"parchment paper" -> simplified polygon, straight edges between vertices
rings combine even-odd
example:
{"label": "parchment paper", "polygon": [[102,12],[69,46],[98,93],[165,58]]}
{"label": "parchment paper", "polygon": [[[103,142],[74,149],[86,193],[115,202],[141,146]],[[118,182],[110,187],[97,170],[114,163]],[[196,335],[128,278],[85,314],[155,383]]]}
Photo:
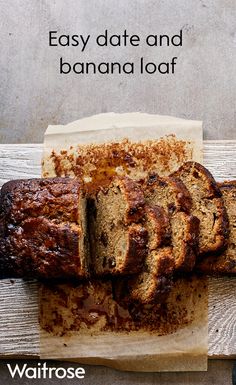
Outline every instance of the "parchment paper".
{"label": "parchment paper", "polygon": [[[122,370],[143,371],[200,371],[207,370],[207,361],[208,303],[207,280],[195,277],[193,283],[186,280],[181,281],[183,296],[182,303],[177,305],[179,281],[172,291],[171,297],[170,314],[186,312],[185,317],[186,322],[180,323],[178,329],[167,335],[159,335],[160,330],[150,332],[141,328],[135,331],[122,332],[91,330],[84,327],[75,328],[68,332],[59,333],[53,329],[50,316],[53,312],[60,316],[60,325],[66,325],[74,316],[73,303],[67,299],[72,295],[69,286],[64,290],[69,292],[65,295],[67,307],[63,306],[54,295],[55,287],[51,289],[45,286],[41,287],[41,297],[40,301],[41,317],[40,357],[46,359],[67,359],[83,363],[100,364],[111,366]],[[179,157],[174,157],[174,162],[162,164],[163,170],[168,167],[168,172],[173,171],[184,161],[193,159],[202,163],[202,127],[201,122],[178,119],[170,117],[137,113],[125,114],[110,114],[99,115],[72,123],[66,126],[49,126],[45,134],[43,166],[42,175],[49,177],[57,175],[64,176],[66,169],[70,170],[69,175],[76,176],[76,169],[70,169],[70,158],[73,163],[82,153],[86,155],[87,145],[119,142],[126,138],[131,142],[145,141],[152,152],[153,142],[157,143],[163,135],[175,135],[174,141],[181,141],[186,149]],[[66,149],[73,157],[66,157],[63,172],[57,165],[51,155],[56,152],[63,155]],[[163,158],[158,158],[159,153],[155,152],[152,161],[154,166],[159,165]],[[79,289],[75,289],[75,296],[79,294]],[[171,152],[175,151],[175,145],[171,147]],[[154,162],[155,156],[159,159]]]}
{"label": "parchment paper", "polygon": [[[90,178],[92,173],[99,173],[104,167],[104,158],[108,158],[112,161],[115,171],[128,173],[133,177],[142,177],[140,170],[148,170],[152,167],[161,175],[166,175],[174,171],[184,162],[191,159],[202,162],[202,124],[198,121],[192,121],[163,116],[138,113],[116,114],[115,113],[102,114],[76,121],[65,126],[49,126],[45,133],[44,142],[43,177],[62,176],[83,176],[85,180]],[[119,152],[119,157],[114,156]],[[169,136],[174,134],[176,138]],[[129,162],[131,157],[133,164]],[[125,138],[129,142],[124,142]],[[143,153],[143,158],[139,155]],[[122,158],[122,150],[124,153]]]}

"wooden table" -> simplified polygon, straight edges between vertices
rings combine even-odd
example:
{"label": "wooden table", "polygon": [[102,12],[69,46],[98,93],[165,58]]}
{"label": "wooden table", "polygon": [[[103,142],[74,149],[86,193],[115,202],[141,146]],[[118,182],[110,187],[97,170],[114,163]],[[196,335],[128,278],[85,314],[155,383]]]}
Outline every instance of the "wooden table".
{"label": "wooden table", "polygon": [[[38,285],[36,281],[31,281],[25,282],[19,279],[12,283],[11,280],[2,280],[0,283],[0,356],[3,358],[16,357],[39,357],[39,336],[38,313]],[[210,358],[231,358],[236,357],[236,278],[211,278],[209,284],[209,346],[208,353]],[[20,145],[0,145],[0,185],[11,179],[40,177],[41,168],[42,144],[34,144]],[[218,181],[222,181],[226,179],[236,179],[236,141],[204,141],[204,164],[213,174]]]}

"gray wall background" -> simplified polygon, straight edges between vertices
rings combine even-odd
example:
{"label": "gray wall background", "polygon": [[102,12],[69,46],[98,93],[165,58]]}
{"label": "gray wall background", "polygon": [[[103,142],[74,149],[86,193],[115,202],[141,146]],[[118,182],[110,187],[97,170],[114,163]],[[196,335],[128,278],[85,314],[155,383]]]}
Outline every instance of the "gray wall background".
{"label": "gray wall background", "polygon": [[[64,123],[96,113],[112,111],[118,112],[139,111],[172,115],[187,118],[204,120],[204,139],[236,139],[236,0],[129,0],[66,0],[0,0],[1,23],[0,28],[1,44],[0,67],[0,143],[41,142],[47,125]],[[90,33],[92,37],[103,32],[106,27],[112,33],[122,33],[125,27],[129,33],[140,35],[166,33],[173,34],[183,29],[184,34],[183,47],[151,48],[146,46],[106,49],[90,45],[82,55],[79,47],[63,48],[48,47],[48,30],[56,30],[60,33],[81,34]],[[178,56],[176,75],[90,75],[60,75],[57,70],[60,55],[72,62],[81,61],[137,61],[140,55],[157,62]]]}

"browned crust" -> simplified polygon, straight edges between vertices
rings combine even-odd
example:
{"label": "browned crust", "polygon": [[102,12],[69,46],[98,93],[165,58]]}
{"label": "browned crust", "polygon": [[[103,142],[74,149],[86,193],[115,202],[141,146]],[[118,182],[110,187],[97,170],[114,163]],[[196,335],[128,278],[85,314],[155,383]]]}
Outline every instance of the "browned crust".
{"label": "browned crust", "polygon": [[146,194],[151,194],[155,192],[155,189],[162,189],[168,186],[172,189],[173,193],[175,196],[176,201],[173,207],[169,207],[170,214],[177,211],[181,211],[190,212],[192,205],[192,201],[191,196],[188,190],[184,184],[181,180],[177,178],[172,176],[164,177],[159,177],[157,174],[153,173],[144,181],[140,181],[140,185],[141,184]]}
{"label": "browned crust", "polygon": [[231,259],[231,258],[226,255],[228,254],[223,253],[223,255],[217,256],[209,256],[205,259],[199,262],[196,267],[196,271],[200,272],[204,274],[216,276],[227,275],[235,275],[236,273],[236,259]]}
{"label": "browned crust", "polygon": [[154,235],[152,238],[149,236],[148,248],[150,251],[153,250],[157,249],[161,244],[166,244],[171,241],[170,240],[171,236],[171,231],[169,217],[163,208],[159,206],[154,205],[156,206],[145,205],[145,219],[146,223],[151,222],[152,224]]}
{"label": "browned crust", "polygon": [[41,179],[37,179],[16,180],[7,182],[3,185],[0,193],[1,207],[2,212],[10,223],[16,224],[29,217],[47,216],[47,218],[56,219],[62,221],[67,221],[77,222],[79,214],[78,209],[78,202],[81,192],[81,185],[78,180],[67,178],[55,178]]}
{"label": "browned crust", "polygon": [[79,239],[84,236],[78,223],[80,214],[78,209],[79,201],[82,197],[81,186],[78,180],[67,178],[57,178],[41,179],[31,179],[10,181],[3,185],[0,194],[1,203],[0,222],[0,264],[1,276],[44,278],[86,278],[88,274],[86,263],[81,262],[79,254]]}
{"label": "browned crust", "polygon": [[191,172],[191,169],[194,169],[205,181],[208,187],[208,194],[205,198],[210,198],[221,197],[221,193],[219,188],[213,176],[208,169],[207,170],[204,166],[197,162],[191,161],[190,161],[183,163],[183,164],[177,171],[172,174],[173,177],[175,177],[179,178],[179,175],[183,172],[188,171],[186,172]]}
{"label": "browned crust", "polygon": [[123,273],[127,274],[132,273],[139,273],[142,269],[144,260],[147,255],[147,250],[148,234],[146,229],[142,225],[138,224],[133,224],[129,226],[129,247],[127,253],[127,257],[125,265],[123,271]]}
{"label": "browned crust", "polygon": [[192,199],[190,194],[188,190],[184,184],[180,179],[173,177],[170,176],[166,178],[167,183],[172,187],[174,192],[175,192],[178,203],[177,209],[180,211],[190,212],[192,205]]}
{"label": "browned crust", "polygon": [[8,227],[4,241],[6,254],[4,258],[5,270],[6,275],[10,273],[12,277],[53,278],[84,278],[88,275],[85,267],[81,265],[80,259],[78,255],[78,241],[81,236],[81,231],[79,226],[66,223],[57,224],[42,217],[37,218],[28,218],[19,225]]}
{"label": "browned crust", "polygon": [[212,230],[212,234],[214,234],[214,240],[205,247],[201,246],[199,249],[199,253],[201,257],[210,253],[215,252],[220,252],[224,250],[227,246],[229,227],[227,211],[225,207],[220,189],[211,173],[202,165],[196,162],[189,161],[183,164],[172,176],[177,177],[181,179],[181,173],[185,172],[192,173],[197,172],[200,177],[205,181],[207,188],[207,193],[205,197],[207,199],[211,199],[214,203],[218,214],[215,220],[214,227]]}
{"label": "browned crust", "polygon": [[[235,251],[235,255],[229,254],[228,247],[223,253],[219,254],[210,255],[200,261],[199,262],[196,267],[197,270],[202,273],[212,275],[236,275],[236,249]],[[235,193],[236,197],[236,180],[231,181],[227,181],[218,183],[218,187],[220,188],[224,198],[224,194],[230,194],[231,199],[231,195]],[[231,222],[231,218],[229,214],[229,223],[230,227],[234,225]],[[236,214],[236,201],[235,203],[235,216]]]}
{"label": "browned crust", "polygon": [[133,180],[128,177],[122,177],[124,178],[119,178],[115,179],[115,181],[125,196],[126,197],[127,205],[125,220],[125,224],[135,223],[141,220],[143,216],[143,211],[145,203],[144,195],[138,184]]}

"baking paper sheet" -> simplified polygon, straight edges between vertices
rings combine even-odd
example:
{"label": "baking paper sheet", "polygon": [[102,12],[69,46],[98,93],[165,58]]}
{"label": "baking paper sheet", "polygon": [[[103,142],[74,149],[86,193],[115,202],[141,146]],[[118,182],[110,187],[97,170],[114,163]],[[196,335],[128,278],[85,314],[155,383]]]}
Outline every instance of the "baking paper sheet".
{"label": "baking paper sheet", "polygon": [[[143,330],[127,332],[98,331],[92,333],[85,328],[81,328],[57,335],[50,326],[50,313],[56,310],[60,314],[62,323],[67,323],[71,313],[55,300],[53,292],[55,288],[42,287],[40,304],[41,312],[41,321],[40,354],[41,358],[67,359],[83,363],[102,364],[124,370],[141,371],[201,371],[207,369],[207,331],[208,327],[207,316],[208,312],[207,295],[207,280],[194,277],[194,284],[186,280],[181,283],[183,291],[186,295],[181,305],[188,313],[188,322],[179,325],[179,329],[168,335],[158,335],[158,332],[150,332]],[[173,171],[184,161],[193,159],[202,163],[202,127],[201,122],[178,119],[171,117],[137,113],[125,114],[112,114],[103,114],[77,121],[65,126],[49,126],[45,134],[43,166],[42,175],[49,177],[57,175],[65,176],[65,170],[69,170],[68,175],[75,176],[77,169],[69,167],[72,161],[75,166],[77,157],[86,156],[86,151],[91,149],[90,145],[103,146],[112,142],[121,142],[126,138],[131,142],[146,142],[145,146],[150,146],[152,152],[153,142],[157,144],[161,137],[174,134],[176,143],[181,140],[186,151],[181,152],[182,156],[176,156],[167,164],[160,164],[163,158],[159,158],[159,154],[155,149],[153,166],[159,165],[159,169]],[[62,155],[63,161],[63,171],[55,162],[52,153]],[[168,161],[176,149],[172,142],[171,153],[167,155]],[[172,292],[172,306],[176,303],[175,288]],[[63,157],[67,150],[66,161]]]}
{"label": "baking paper sheet", "polygon": [[[184,162],[191,159],[202,162],[202,124],[198,121],[190,121],[171,117],[138,113],[120,114],[109,113],[97,115],[74,122],[64,126],[49,126],[45,133],[44,142],[43,177],[61,176],[82,177],[89,179],[92,173],[98,174],[104,167],[104,158],[109,159],[117,172],[129,173],[131,177],[142,177],[140,170],[153,168],[160,175],[166,175],[174,171]],[[116,158],[116,153],[120,154]],[[176,137],[172,138],[174,133]]]}

